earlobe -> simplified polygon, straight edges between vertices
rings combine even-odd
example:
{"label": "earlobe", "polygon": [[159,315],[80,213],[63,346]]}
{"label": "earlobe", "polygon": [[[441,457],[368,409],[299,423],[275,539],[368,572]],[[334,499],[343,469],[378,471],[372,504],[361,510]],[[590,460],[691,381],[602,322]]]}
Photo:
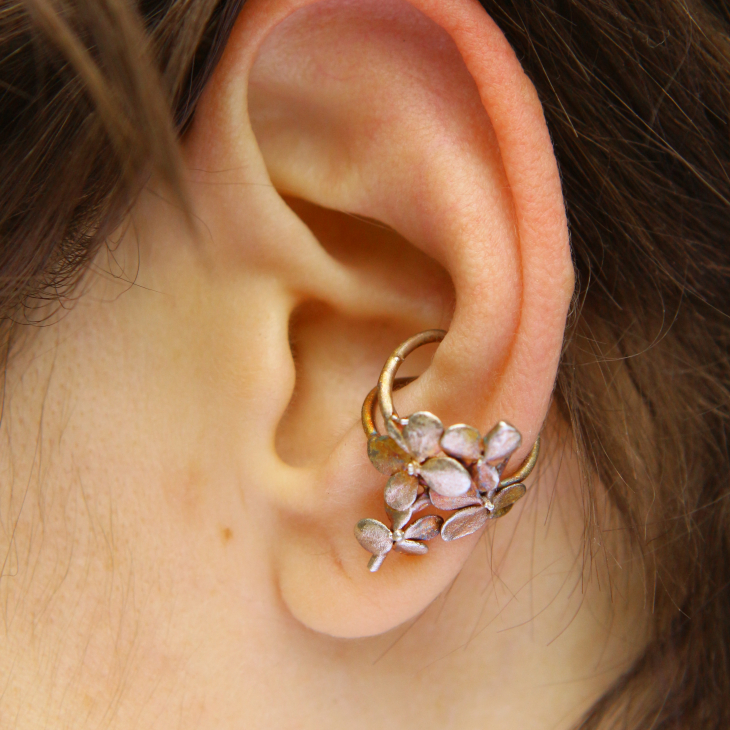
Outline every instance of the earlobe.
{"label": "earlobe", "polygon": [[[464,421],[485,431],[501,418],[517,425],[525,440],[514,461],[522,461],[537,438],[549,407],[572,289],[572,268],[558,173],[539,103],[504,37],[477,3],[391,0],[264,3],[252,0],[245,8],[185,143],[189,163],[197,169],[254,171],[274,184],[262,192],[232,183],[222,199],[207,190],[200,201],[205,216],[229,221],[216,238],[220,250],[247,259],[279,283],[290,299],[278,315],[290,317],[290,338],[298,350],[294,400],[291,383],[283,382],[275,402],[282,404],[257,455],[267,472],[248,485],[277,517],[272,522],[272,575],[290,612],[310,629],[346,638],[384,632],[419,613],[453,580],[473,547],[474,536],[446,546],[435,539],[428,558],[397,555],[375,576],[363,568],[366,555],[353,538],[353,527],[364,515],[383,516],[383,479],[369,467],[357,407],[372,386],[386,354],[413,331],[441,326],[450,329],[426,373],[396,397],[402,414],[426,409],[438,413],[447,426]],[[344,236],[337,246],[358,250],[358,256],[337,258],[311,234]],[[346,417],[337,421],[320,408],[334,382]],[[388,227],[388,236],[357,219],[348,230],[341,213],[377,220]],[[398,252],[399,276],[393,276],[393,258],[371,254],[385,240],[385,249]],[[336,352],[352,363],[345,373]],[[296,448],[314,438],[319,448]],[[240,225],[248,226],[249,237],[240,239]],[[251,202],[259,194],[266,207]],[[247,222],[240,210],[258,218]]]}

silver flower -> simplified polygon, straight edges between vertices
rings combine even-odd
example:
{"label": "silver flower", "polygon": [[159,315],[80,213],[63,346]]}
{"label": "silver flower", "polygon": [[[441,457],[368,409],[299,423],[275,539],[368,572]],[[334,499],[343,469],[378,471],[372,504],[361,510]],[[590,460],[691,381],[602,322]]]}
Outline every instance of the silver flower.
{"label": "silver flower", "polygon": [[474,504],[461,509],[445,521],[441,529],[442,540],[452,541],[471,534],[478,530],[490,519],[495,519],[501,517],[509,512],[517,501],[524,496],[526,489],[523,483],[518,483],[503,488],[496,492],[495,496],[491,499],[485,495],[474,496]]}
{"label": "silver flower", "polygon": [[418,520],[404,530],[396,526],[396,521],[392,530],[382,523],[376,520],[368,518],[359,521],[355,528],[355,536],[362,547],[371,552],[372,556],[368,564],[368,568],[372,573],[379,569],[388,553],[393,549],[407,554],[422,555],[428,553],[428,548],[423,542],[438,536],[443,520],[440,516],[430,515]]}
{"label": "silver flower", "polygon": [[[386,511],[392,523],[392,530],[376,520],[368,519],[359,522],[355,532],[360,544],[373,554],[368,566],[373,573],[379,568],[388,552],[393,549],[412,554],[425,554],[428,548],[420,542],[434,537],[431,533],[439,525],[442,538],[448,542],[476,532],[489,520],[504,516],[525,493],[524,484],[518,483],[500,488],[501,475],[511,456],[521,446],[521,436],[513,426],[501,420],[483,439],[477,429],[465,424],[457,424],[446,429],[435,415],[422,410],[405,419],[391,419],[386,422],[388,435],[370,438],[368,452],[372,463],[383,473],[389,476],[384,493]],[[440,510],[456,513],[445,521],[435,516],[425,517],[406,528],[413,514],[430,505]]]}
{"label": "silver flower", "polygon": [[480,493],[493,497],[499,487],[501,475],[510,457],[521,446],[521,435],[514,427],[503,421],[499,421],[483,439],[483,451],[473,467],[473,471],[477,487]]}
{"label": "silver flower", "polygon": [[[467,469],[456,459],[441,453],[444,430],[442,423],[436,416],[425,411],[412,414],[409,418],[398,423],[390,419],[386,425],[391,441],[399,452],[407,454],[412,458],[404,467],[393,471],[403,470],[411,477],[419,477],[429,489],[444,496],[456,496],[466,493],[471,485],[471,477]],[[386,497],[386,502],[396,508]],[[393,451],[393,446],[389,446],[389,453]],[[413,494],[411,485],[409,494]]]}

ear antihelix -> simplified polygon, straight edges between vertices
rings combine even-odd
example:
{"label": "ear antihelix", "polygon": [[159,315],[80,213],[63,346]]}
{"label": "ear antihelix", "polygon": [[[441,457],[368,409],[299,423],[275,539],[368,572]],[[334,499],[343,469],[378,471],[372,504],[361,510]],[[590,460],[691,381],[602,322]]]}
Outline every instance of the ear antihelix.
{"label": "ear antihelix", "polygon": [[[539,454],[540,440],[538,436],[527,458],[509,478],[501,478],[511,457],[521,444],[521,435],[515,427],[501,420],[482,438],[476,428],[459,423],[445,430],[437,416],[423,410],[405,418],[398,416],[393,403],[393,389],[408,384],[412,379],[396,379],[397,370],[408,355],[420,346],[444,340],[445,330],[427,330],[413,336],[401,344],[386,361],[377,385],[365,398],[362,411],[362,425],[368,440],[368,455],[375,468],[390,476],[384,488],[385,509],[391,527],[371,518],[361,519],[355,527],[355,537],[364,549],[372,553],[367,567],[372,573],[379,569],[392,549],[411,555],[425,555],[429,549],[422,543],[438,536],[448,542],[473,534],[491,520],[503,517],[526,492],[523,481],[534,469]],[[441,515],[430,515],[411,521],[415,514],[430,507],[452,513],[445,521]],[[383,418],[389,435],[380,435],[375,422],[376,405]]]}

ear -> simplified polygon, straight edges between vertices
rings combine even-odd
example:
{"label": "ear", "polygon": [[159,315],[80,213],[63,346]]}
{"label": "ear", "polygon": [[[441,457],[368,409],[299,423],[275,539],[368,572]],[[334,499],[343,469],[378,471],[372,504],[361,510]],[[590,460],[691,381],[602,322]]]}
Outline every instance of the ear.
{"label": "ear", "polygon": [[266,546],[270,575],[291,615],[313,630],[350,638],[383,632],[419,613],[453,580],[473,548],[477,535],[449,544],[433,540],[427,557],[393,555],[376,575],[365,569],[368,557],[353,537],[354,524],[363,517],[383,518],[383,478],[368,461],[358,410],[391,349],[422,328],[449,329],[425,373],[396,396],[400,414],[429,409],[446,423],[467,422],[485,432],[500,418],[513,423],[523,434],[523,447],[511,463],[519,463],[540,433],[550,403],[573,286],[573,272],[558,171],[539,101],[502,33],[476,1],[330,0],[250,0],[243,10],[184,142],[197,212],[207,229],[201,246],[221,277],[258,292],[255,304],[239,317],[247,334],[236,350],[242,387],[241,472],[250,523]]}

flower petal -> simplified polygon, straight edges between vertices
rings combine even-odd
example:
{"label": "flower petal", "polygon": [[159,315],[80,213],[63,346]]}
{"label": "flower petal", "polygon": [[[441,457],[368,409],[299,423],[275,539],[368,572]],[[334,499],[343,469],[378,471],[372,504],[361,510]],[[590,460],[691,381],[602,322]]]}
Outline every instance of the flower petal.
{"label": "flower petal", "polygon": [[423,555],[427,553],[428,549],[426,545],[422,543],[406,539],[394,544],[395,549],[400,552],[415,555]]}
{"label": "flower petal", "polygon": [[428,491],[422,493],[414,503],[411,508],[412,514],[418,512],[427,507],[431,506],[431,502],[430,497]]}
{"label": "flower petal", "polygon": [[425,411],[412,414],[403,429],[403,436],[408,450],[419,463],[439,453],[440,449],[440,440],[444,431],[442,423],[435,415]]}
{"label": "flower petal", "polygon": [[412,515],[412,509],[409,509],[401,511],[392,509],[386,502],[385,510],[392,524],[392,530],[402,529],[409,521]]}
{"label": "flower petal", "polygon": [[442,527],[441,532],[442,539],[445,541],[452,541],[469,535],[479,530],[486,522],[490,518],[487,510],[483,507],[478,507],[474,506],[461,510],[448,519]]}
{"label": "flower petal", "polygon": [[437,493],[448,497],[459,496],[467,492],[472,484],[470,475],[463,465],[451,457],[439,456],[428,460],[420,466],[420,476],[430,489]]}
{"label": "flower petal", "polygon": [[507,461],[512,454],[521,444],[521,436],[518,430],[504,421],[500,421],[484,438],[484,461],[490,464],[495,465],[500,464]]}
{"label": "flower petal", "polygon": [[497,468],[480,460],[474,468],[476,479],[479,491],[483,493],[489,494],[499,487],[500,475]]}
{"label": "flower petal", "polygon": [[405,537],[410,540],[429,540],[435,538],[439,533],[444,520],[438,515],[428,515],[416,521],[405,530]]}
{"label": "flower petal", "polygon": [[405,472],[397,472],[390,477],[386,485],[384,494],[386,504],[395,510],[402,511],[410,508],[415,501],[417,496],[419,483],[417,477],[412,476]]}
{"label": "flower petal", "polygon": [[481,458],[483,446],[481,436],[478,430],[465,424],[457,424],[449,427],[444,433],[441,439],[441,448],[448,454],[456,458],[471,461]]}
{"label": "flower petal", "polygon": [[526,487],[522,483],[518,483],[506,487],[499,491],[492,500],[495,507],[495,511],[500,510],[512,505],[517,501],[523,497],[526,492]]}
{"label": "flower petal", "polygon": [[370,439],[368,443],[368,455],[373,465],[383,474],[390,475],[405,468],[406,464],[411,461],[410,456],[403,451],[392,438],[385,436],[377,436]]}
{"label": "flower petal", "polygon": [[487,513],[488,519],[497,519],[502,517],[508,513],[514,506],[514,503],[513,503],[501,509],[492,511]]}
{"label": "flower petal", "polygon": [[453,497],[446,497],[441,495],[434,491],[430,492],[430,500],[433,506],[440,510],[451,511],[470,506],[481,505],[482,503],[475,487],[472,484],[470,488],[464,495]]}
{"label": "flower petal", "polygon": [[355,536],[362,547],[375,555],[383,555],[390,551],[393,543],[391,531],[382,523],[374,519],[366,518],[358,522],[355,528]]}
{"label": "flower petal", "polygon": [[408,452],[408,447],[403,436],[402,431],[403,430],[401,425],[395,423],[392,419],[388,419],[385,423],[386,430],[388,434],[404,452]]}

